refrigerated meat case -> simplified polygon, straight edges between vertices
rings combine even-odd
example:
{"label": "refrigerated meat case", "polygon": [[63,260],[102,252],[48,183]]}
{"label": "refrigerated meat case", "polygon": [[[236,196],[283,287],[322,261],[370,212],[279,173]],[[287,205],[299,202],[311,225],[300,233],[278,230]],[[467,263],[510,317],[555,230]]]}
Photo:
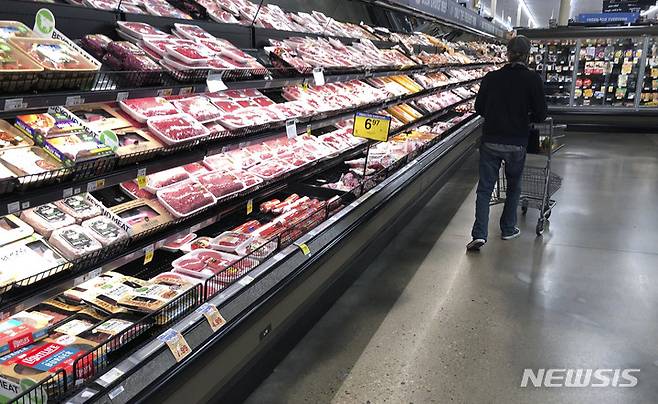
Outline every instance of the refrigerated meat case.
{"label": "refrigerated meat case", "polygon": [[658,114],[658,96],[654,95],[658,86],[658,60],[656,56],[656,40],[658,29],[652,26],[593,28],[589,27],[562,27],[555,29],[538,29],[522,30],[518,32],[532,40],[532,53],[530,64],[544,79],[549,111],[558,120],[577,126],[604,128],[622,126],[650,128],[655,125]]}
{"label": "refrigerated meat case", "polygon": [[[325,69],[325,83],[348,83],[358,79],[375,88],[395,88],[389,97],[347,107],[316,111],[289,121],[277,121],[217,132],[201,139],[122,156],[112,155],[34,174],[25,174],[0,181],[0,215],[14,214],[77,195],[91,195],[106,209],[131,201],[119,185],[129,183],[138,193],[152,175],[173,168],[195,164],[207,158],[272,142],[301,141],[335,135],[358,110],[392,116],[391,143],[355,142],[314,157],[257,184],[223,197],[189,215],[177,218],[51,268],[7,281],[0,289],[0,308],[3,318],[39,308],[43,303],[113,272],[134,282],[144,282],[172,269],[172,262],[185,254],[165,251],[162,247],[191,233],[212,237],[256,219],[272,233],[226,268],[191,285],[156,309],[136,315],[134,311],[112,315],[105,300],[91,303],[88,296],[82,300],[109,319],[130,324],[114,334],[86,335],[85,343],[99,338],[91,348],[79,342],[73,357],[39,380],[21,378],[19,371],[3,378],[15,402],[106,402],[210,400],[228,390],[260,355],[286,334],[305,310],[318,304],[323,291],[330,290],[335,282],[359,271],[352,264],[375,252],[415,208],[436,192],[476,147],[481,120],[472,114],[472,104],[480,77],[499,63],[502,49],[497,45],[457,43],[449,53],[441,40],[427,46],[424,38],[409,48],[423,54],[421,62],[397,67]],[[102,71],[81,76],[83,81],[58,85],[59,89],[28,91],[12,88],[0,96],[0,111],[9,120],[21,114],[47,112],[63,114],[88,103],[111,103],[145,97],[173,97],[207,93],[209,72],[196,72],[180,81],[160,73]],[[305,34],[186,19],[258,57],[265,68],[221,71],[228,90],[257,89],[276,102],[283,102],[283,89],[298,85],[302,92],[318,90],[312,72],[272,66],[259,49],[247,49],[267,37],[282,38]],[[74,40],[87,33],[103,33],[114,36],[115,21],[141,21],[167,32],[180,20],[54,4],[48,6],[59,21],[77,21],[57,26]],[[312,201],[304,210],[273,214],[261,210],[261,203],[288,198],[295,194]],[[27,24],[41,4],[10,0],[15,9],[2,11],[2,19],[17,19]],[[163,339],[176,331],[183,335],[191,352],[177,363]],[[60,327],[69,322],[85,323],[89,314],[82,311],[51,323],[45,328],[48,336],[69,336]],[[0,359],[0,366],[15,367],[22,354],[42,346],[30,340]],[[213,333],[202,311],[215,306],[226,323]],[[399,45],[387,37],[376,41],[376,46],[387,50]],[[53,84],[51,74],[31,78]],[[354,38],[338,38],[348,44]],[[418,56],[407,52],[409,60]]]}

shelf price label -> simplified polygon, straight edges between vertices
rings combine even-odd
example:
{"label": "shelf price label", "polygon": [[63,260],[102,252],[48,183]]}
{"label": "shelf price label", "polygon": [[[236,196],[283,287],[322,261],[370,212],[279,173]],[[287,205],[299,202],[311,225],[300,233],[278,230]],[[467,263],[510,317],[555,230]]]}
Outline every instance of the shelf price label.
{"label": "shelf price label", "polygon": [[357,112],[354,119],[353,136],[384,142],[388,140],[389,132],[390,130],[391,118],[384,116],[372,114]]}
{"label": "shelf price label", "polygon": [[147,168],[139,168],[137,172],[137,180],[138,188],[141,189],[145,188],[147,184],[146,169]]}
{"label": "shelf price label", "polygon": [[249,199],[247,202],[247,208],[246,206],[247,215],[251,214],[253,211],[253,199]]}
{"label": "shelf price label", "polygon": [[297,135],[297,125],[296,127],[297,122],[295,119],[291,119],[287,121],[286,122],[286,134],[289,139],[294,139]]}
{"label": "shelf price label", "polygon": [[298,246],[304,255],[310,255],[311,253],[310,249],[306,243],[299,243]]}
{"label": "shelf price label", "polygon": [[153,245],[149,245],[151,246],[146,247],[144,251],[145,252],[144,259],[144,265],[145,265],[149,263],[153,260],[154,254],[154,247]]}
{"label": "shelf price label", "polygon": [[217,92],[227,90],[228,86],[223,82],[223,74],[219,73],[215,74],[209,74],[207,77],[206,83],[209,92]]}
{"label": "shelf price label", "polygon": [[179,362],[191,353],[191,349],[189,345],[186,341],[182,334],[178,331],[173,329],[169,329],[157,337],[160,341],[164,342],[169,348],[175,358],[176,362]]}
{"label": "shelf price label", "polygon": [[213,332],[215,332],[221,328],[222,326],[226,324],[226,321],[220,313],[215,305],[210,303],[205,303],[197,309],[196,312],[204,315],[208,322]]}

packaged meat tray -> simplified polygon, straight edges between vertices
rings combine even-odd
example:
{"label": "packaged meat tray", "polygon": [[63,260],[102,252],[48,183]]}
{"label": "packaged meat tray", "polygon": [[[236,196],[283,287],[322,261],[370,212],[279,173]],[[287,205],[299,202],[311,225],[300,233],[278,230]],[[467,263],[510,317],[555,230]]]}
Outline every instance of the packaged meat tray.
{"label": "packaged meat tray", "polygon": [[183,168],[186,171],[193,177],[197,177],[204,174],[209,173],[210,171],[206,166],[199,162],[194,162],[196,163],[192,163],[184,165]]}
{"label": "packaged meat tray", "polygon": [[138,184],[133,181],[126,181],[128,182],[121,183],[120,187],[123,192],[129,196],[134,199],[154,199],[156,198],[154,194],[145,189],[139,189]]}
{"label": "packaged meat tray", "polygon": [[198,278],[210,278],[222,272],[228,268],[234,263],[240,259],[238,256],[222,252],[209,249],[196,249],[172,262],[174,272],[183,274]]}
{"label": "packaged meat tray", "polygon": [[28,147],[34,144],[32,140],[10,124],[7,121],[0,119],[0,150],[7,150],[13,148]]}
{"label": "packaged meat tray", "polygon": [[84,332],[79,335],[80,337],[94,342],[100,345],[104,343],[116,335],[133,326],[138,319],[136,318],[131,321],[130,317],[136,317],[136,314],[120,314],[121,317],[114,316],[95,327],[90,330]]}
{"label": "packaged meat tray", "polygon": [[150,281],[151,283],[170,286],[175,287],[184,291],[189,289],[193,287],[198,284],[202,284],[203,282],[201,279],[192,277],[177,273],[173,272],[164,272],[153,277]]}
{"label": "packaged meat tray", "polygon": [[55,205],[63,212],[71,216],[79,223],[86,219],[100,215],[102,213],[97,201],[92,202],[88,200],[94,197],[89,194],[82,194],[60,200],[55,202]]}
{"label": "packaged meat tray", "polygon": [[219,200],[225,199],[245,189],[246,187],[235,174],[225,171],[215,171],[199,176],[197,180]]}
{"label": "packaged meat tray", "polygon": [[172,115],[177,114],[178,112],[172,103],[161,97],[149,97],[151,98],[132,99],[120,101],[120,108],[138,122],[145,123],[148,118],[159,116]]}
{"label": "packaged meat tray", "polygon": [[46,70],[74,72],[93,72],[99,70],[100,63],[96,65],[87,60],[83,55],[62,41],[54,39],[32,38],[24,38],[14,37],[9,40],[10,45],[14,46],[26,54],[35,62]]}
{"label": "packaged meat tray", "polygon": [[159,190],[157,193],[158,200],[176,217],[183,217],[191,215],[203,209],[216,203],[216,199],[213,194],[198,183],[193,180],[187,180]]}
{"label": "packaged meat tray", "polygon": [[152,174],[146,176],[147,181],[144,189],[152,193],[154,193],[163,188],[188,179],[190,178],[190,174],[182,167],[176,167],[171,169],[162,171]]}
{"label": "packaged meat tray", "polygon": [[222,153],[204,157],[203,163],[211,170],[218,170],[229,171],[237,168],[234,162],[230,158]]}
{"label": "packaged meat tray", "polygon": [[49,237],[54,230],[70,225],[75,224],[75,218],[65,213],[57,205],[50,203],[33,208],[25,210],[21,212],[21,219],[28,224],[38,233],[45,237]]}
{"label": "packaged meat tray", "polygon": [[240,232],[229,232],[231,231],[220,234],[211,241],[211,248],[214,249],[231,253],[241,256],[248,254],[248,249],[253,240],[253,236]]}
{"label": "packaged meat tray", "polygon": [[24,24],[20,22],[16,21],[0,21],[0,38],[4,39],[8,39],[15,36],[18,37],[34,37],[36,36],[33,31]]}
{"label": "packaged meat tray", "polygon": [[152,313],[164,307],[169,302],[183,293],[183,290],[177,290],[173,287],[161,284],[150,284],[143,287],[137,288],[130,291],[120,298],[117,302],[119,306],[132,311],[136,311],[142,313]]}
{"label": "packaged meat tray", "polygon": [[201,236],[193,239],[184,244],[180,247],[180,251],[187,253],[193,251],[193,250],[209,248],[210,242],[212,238],[205,236]]}
{"label": "packaged meat tray", "polygon": [[84,122],[89,128],[98,132],[101,132],[105,130],[114,130],[131,126],[130,122],[123,118],[117,111],[105,104],[85,104],[87,105],[77,106],[70,109],[74,114]]}
{"label": "packaged meat tray", "polygon": [[131,36],[139,39],[143,39],[147,37],[165,37],[169,36],[169,35],[150,25],[145,23],[133,22],[117,21],[120,30],[126,33]]}
{"label": "packaged meat tray", "polygon": [[38,73],[42,72],[44,68],[27,55],[8,43],[5,39],[0,39],[0,90],[15,92],[19,92],[31,90],[38,82]]}
{"label": "packaged meat tray", "polygon": [[131,229],[133,234],[138,234],[168,223],[172,221],[172,217],[162,205],[156,201],[152,200],[134,200],[110,208],[110,211],[120,217]]}
{"label": "packaged meat tray", "polygon": [[0,355],[4,356],[9,353],[40,340],[46,338],[48,334],[49,316],[40,315],[40,313],[36,313],[21,311],[0,322]]}
{"label": "packaged meat tray", "polygon": [[102,248],[102,244],[90,234],[88,230],[79,225],[71,225],[53,231],[49,239],[49,244],[56,248],[63,256],[69,260],[75,260]]}
{"label": "packaged meat tray", "polygon": [[145,52],[141,48],[134,44],[130,42],[126,41],[113,41],[107,45],[107,52],[112,54],[120,59],[124,59],[131,55],[145,55]]}
{"label": "packaged meat tray", "polygon": [[56,170],[63,168],[63,164],[56,159],[40,147],[34,146],[27,148],[16,148],[4,151],[0,155],[0,160],[9,168],[19,176],[38,174]]}
{"label": "packaged meat tray", "polygon": [[167,54],[178,60],[191,65],[206,64],[215,53],[202,44],[196,43],[176,43],[178,44],[166,45]]}
{"label": "packaged meat tray", "polygon": [[127,127],[129,128],[116,129],[114,132],[118,138],[118,147],[114,153],[120,157],[130,156],[139,153],[143,155],[147,152],[153,152],[162,148],[163,144],[159,141],[146,130],[137,129],[133,127]]}
{"label": "packaged meat tray", "polygon": [[250,172],[266,180],[273,179],[282,175],[286,173],[291,167],[285,163],[281,162],[277,160],[270,160],[257,165],[251,168]]}
{"label": "packaged meat tray", "polygon": [[167,239],[161,249],[170,252],[178,252],[182,246],[194,240],[198,236],[194,233],[189,233],[183,236],[177,235]]}
{"label": "packaged meat tray", "polygon": [[6,216],[0,217],[0,246],[8,244],[29,236],[34,233],[33,228],[14,215],[8,215]]}
{"label": "packaged meat tray", "polygon": [[179,113],[181,114],[149,118],[147,124],[151,131],[161,139],[165,144],[175,144],[183,141],[187,141],[204,137],[209,135],[209,130],[187,113]]}
{"label": "packaged meat tray", "polygon": [[6,245],[0,248],[0,286],[3,288],[15,282],[20,286],[26,286],[36,281],[32,276],[57,268],[57,272],[68,268],[66,259],[58,252],[49,245],[43,238],[36,235],[27,237]]}
{"label": "packaged meat tray", "polygon": [[113,41],[108,37],[101,34],[90,34],[84,36],[81,40],[81,46],[88,52],[98,59],[102,59],[107,51],[108,45]]}
{"label": "packaged meat tray", "polygon": [[119,300],[135,289],[141,287],[148,285],[148,282],[139,279],[126,276],[103,284],[97,288],[86,291],[82,297],[84,302],[98,310],[100,310],[111,315],[126,313],[126,309],[118,305]]}
{"label": "packaged meat tray", "polygon": [[81,225],[83,228],[87,229],[87,233],[99,242],[105,247],[128,238],[128,234],[113,221],[109,218],[105,216],[99,216],[84,221]]}
{"label": "packaged meat tray", "polygon": [[176,100],[172,102],[177,109],[182,112],[190,115],[200,122],[204,123],[216,120],[220,117],[222,113],[208,98],[201,96],[192,97]]}
{"label": "packaged meat tray", "polygon": [[187,24],[175,23],[174,26],[177,33],[184,38],[191,40],[202,39],[208,39],[213,40],[216,38],[203,29],[195,25]]}
{"label": "packaged meat tray", "polygon": [[76,337],[89,330],[107,319],[106,315],[98,311],[91,308],[88,308],[77,313],[76,317],[62,323],[53,329],[53,333],[49,337],[58,337],[62,335],[66,335]]}

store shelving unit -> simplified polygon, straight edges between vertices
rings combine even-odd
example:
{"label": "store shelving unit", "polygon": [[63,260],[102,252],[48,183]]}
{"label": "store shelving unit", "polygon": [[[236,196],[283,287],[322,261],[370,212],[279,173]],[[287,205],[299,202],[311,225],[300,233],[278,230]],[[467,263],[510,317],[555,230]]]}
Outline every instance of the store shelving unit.
{"label": "store shelving unit", "polygon": [[[369,141],[318,160],[222,200],[197,213],[154,228],[92,254],[4,286],[0,292],[0,317],[4,318],[29,308],[111,270],[146,279],[170,269],[176,255],[159,251],[166,241],[191,233],[216,234],[247,218],[261,217],[251,211],[262,202],[295,191],[339,196],[336,203],[342,210],[326,204],[230,266],[234,271],[223,271],[188,290],[158,310],[140,318],[134,324],[74,361],[70,369],[59,371],[23,392],[15,402],[126,402],[155,397],[165,391],[158,384],[185,376],[204,351],[234,345],[228,338],[252,338],[237,331],[261,315],[260,310],[296,311],[299,307],[274,302],[300,292],[310,294],[331,286],[332,280],[346,272],[346,266],[326,263],[349,251],[359,252],[383,235],[373,227],[377,223],[394,227],[401,213],[430,196],[474,148],[481,119],[470,116],[410,154],[359,180],[359,185],[347,192],[309,186],[307,182],[333,171],[346,169],[345,161],[361,159],[373,144]],[[145,155],[113,156],[39,175],[20,177],[3,182],[0,197],[0,215],[12,213],[79,194],[107,190],[124,182],[197,161],[211,155],[245,147],[290,134],[284,121],[217,133],[206,138],[160,149]],[[260,48],[270,39],[319,35],[201,21],[182,21],[170,18],[104,11],[58,3],[48,5],[65,34],[76,39],[88,33],[114,34],[116,20],[145,22],[168,32],[176,22],[193,23],[258,57],[267,67],[262,71],[233,70],[219,73],[229,89],[258,89],[274,93],[290,85],[315,85],[313,75],[269,67],[268,60],[254,48]],[[90,85],[81,90],[41,92],[11,92],[0,94],[0,117],[10,117],[29,112],[40,112],[54,106],[71,106],[89,103],[111,103],[131,98],[208,93],[207,77],[218,72],[198,71],[190,82],[181,83],[158,71],[157,85],[139,87],[129,83],[143,82],[139,72],[110,72],[102,70],[90,78]],[[296,135],[326,131],[335,124],[354,117],[355,112],[377,112],[444,92],[478,85],[481,77],[442,85],[344,109],[318,113],[295,120]],[[372,78],[489,68],[496,65],[487,62],[467,64],[418,65],[401,68],[365,68],[325,71],[325,83],[338,83]],[[453,103],[390,131],[391,137],[459,115],[455,109],[474,100],[470,92]],[[194,353],[177,364],[157,336],[169,328],[183,333]],[[0,19],[17,19],[31,26],[36,11],[45,5],[32,2],[8,0],[6,10],[0,10]],[[212,332],[197,308],[206,301],[217,306],[228,323],[217,332]],[[222,380],[205,381],[212,388],[225,386],[234,375],[227,371],[248,364],[248,351],[241,351],[230,366],[221,365]],[[284,327],[270,325],[258,331],[260,341],[284,331]],[[440,52],[433,46],[413,45],[415,52]],[[388,41],[373,41],[379,48],[390,48],[400,44]],[[191,391],[192,385],[183,383],[177,392]],[[354,38],[332,37],[348,45]],[[323,281],[307,281],[322,274]],[[155,259],[144,260],[154,250]],[[177,400],[173,396],[159,401]]]}

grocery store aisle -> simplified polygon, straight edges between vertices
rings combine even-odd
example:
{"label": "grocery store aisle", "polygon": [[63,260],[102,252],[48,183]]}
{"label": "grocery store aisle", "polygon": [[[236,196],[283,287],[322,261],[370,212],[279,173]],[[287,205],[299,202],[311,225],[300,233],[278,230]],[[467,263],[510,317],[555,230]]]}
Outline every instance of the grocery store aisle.
{"label": "grocery store aisle", "polygon": [[[530,211],[526,220],[521,220],[522,238],[510,242],[497,239],[498,230],[492,221],[490,242],[480,254],[466,254],[464,247],[469,238],[474,202],[474,160],[470,161],[446,187],[429,202],[293,350],[249,398],[248,403],[442,403],[537,402],[658,403],[658,208],[658,135],[570,134],[568,147],[555,161],[554,170],[565,177],[549,231],[541,238],[534,238],[537,211]],[[635,388],[519,388],[524,368],[640,369]]]}

